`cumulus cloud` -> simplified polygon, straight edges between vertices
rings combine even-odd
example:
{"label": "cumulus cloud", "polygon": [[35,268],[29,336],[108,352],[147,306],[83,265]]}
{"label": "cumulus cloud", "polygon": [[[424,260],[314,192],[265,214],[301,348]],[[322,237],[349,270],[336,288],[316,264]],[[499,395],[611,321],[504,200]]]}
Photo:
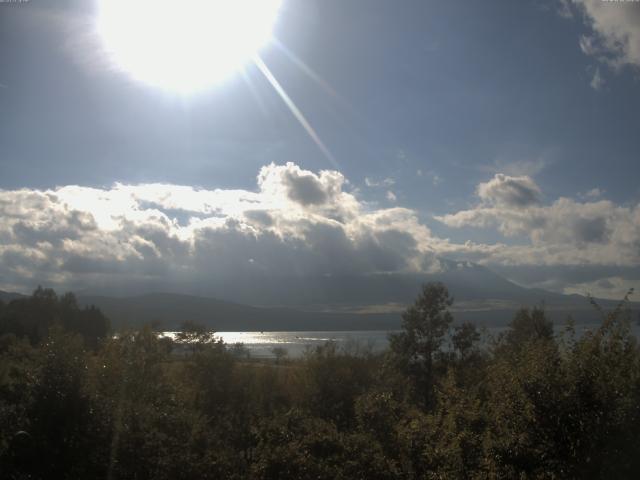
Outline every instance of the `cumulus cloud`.
{"label": "cumulus cloud", "polygon": [[588,201],[580,202],[562,196],[547,206],[539,203],[540,189],[531,179],[524,177],[517,179],[497,174],[491,181],[479,185],[477,192],[482,202],[472,208],[436,218],[447,225],[456,228],[464,227],[495,228],[507,237],[528,237],[530,243],[510,246],[493,252],[487,251],[483,261],[507,264],[571,265],[582,264],[617,265],[640,265],[640,206],[618,206],[608,200],[593,200],[601,191],[591,190]]}
{"label": "cumulus cloud", "polygon": [[526,176],[513,177],[499,173],[495,175],[493,179],[485,183],[481,183],[477,189],[478,195],[483,202],[494,205],[519,207],[526,207],[538,203],[540,194],[540,189],[530,177]]}
{"label": "cumulus cloud", "polygon": [[[620,300],[628,293],[630,284],[628,280],[620,277],[606,277],[590,282],[581,282],[562,285],[562,293],[584,295],[588,294],[598,298],[605,298],[615,300]],[[630,298],[634,301],[634,296]]]}
{"label": "cumulus cloud", "polygon": [[497,159],[490,164],[482,165],[480,166],[480,170],[493,174],[500,173],[516,177],[525,176],[531,177],[536,175],[549,166],[550,162],[546,157],[542,156],[537,158],[516,160],[500,158]]}
{"label": "cumulus cloud", "polygon": [[576,265],[569,266],[563,265],[537,265],[523,266],[495,265],[491,267],[498,273],[522,285],[570,294],[575,293],[582,295],[589,293],[599,298],[621,299],[631,286],[640,286],[640,266]]}
{"label": "cumulus cloud", "polygon": [[405,208],[369,209],[345,188],[347,180],[337,171],[312,172],[289,163],[262,167],[257,177],[257,190],[206,190],[168,184],[116,185],[108,189],[68,186],[45,191],[24,189],[0,192],[0,287],[28,285],[39,282],[72,287],[77,285],[88,286],[133,279],[139,280],[196,278],[213,283],[250,275],[274,275],[303,276],[418,271],[425,267],[425,255],[430,254],[431,232],[417,220],[416,212]]}
{"label": "cumulus cloud", "polygon": [[[543,205],[541,190],[530,177],[498,174],[477,187],[479,203],[472,208],[436,218],[450,227],[491,227],[516,240],[492,243],[456,242],[433,235],[414,210],[397,206],[382,208],[360,200],[340,171],[311,172],[289,162],[285,165],[270,164],[260,169],[255,190],[200,189],[170,184],[115,185],[104,189],[70,185],[49,190],[27,189],[0,191],[0,289],[28,290],[39,283],[77,290],[122,286],[125,294],[129,285],[194,291],[192,285],[199,285],[198,293],[218,294],[244,288],[249,278],[305,278],[418,272],[431,273],[441,271],[441,258],[472,261],[491,266],[582,266],[587,265],[640,267],[640,206],[620,206],[598,198],[595,191],[583,201],[561,198]],[[581,279],[566,279],[554,284],[554,290],[580,286]],[[619,291],[618,270],[602,272]],[[601,280],[593,275],[581,283]]]}
{"label": "cumulus cloud", "polygon": [[580,193],[578,196],[583,199],[596,199],[601,197],[604,195],[605,191],[597,187],[595,187],[583,193]]}
{"label": "cumulus cloud", "polygon": [[282,166],[271,165],[262,169],[258,177],[258,183],[262,192],[276,196],[282,193],[291,200],[304,206],[316,205],[320,206],[334,201],[337,196],[341,194],[344,177],[338,171],[321,171],[319,175],[303,170],[292,162]]}
{"label": "cumulus cloud", "polygon": [[581,10],[586,22],[593,33],[580,37],[580,47],[585,54],[593,56],[604,62],[617,68],[627,64],[636,68],[640,67],[640,5],[636,2],[610,2],[599,0],[576,0],[575,2]]}

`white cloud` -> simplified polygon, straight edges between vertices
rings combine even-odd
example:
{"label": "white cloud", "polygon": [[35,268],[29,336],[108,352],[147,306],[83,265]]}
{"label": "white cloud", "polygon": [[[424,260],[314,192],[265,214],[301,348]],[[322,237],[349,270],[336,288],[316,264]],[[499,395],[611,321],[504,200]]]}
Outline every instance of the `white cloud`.
{"label": "white cloud", "polygon": [[596,69],[591,80],[590,85],[594,90],[601,90],[604,85],[605,85],[605,81],[602,76],[599,68],[596,68]]}
{"label": "white cloud", "polygon": [[343,188],[347,180],[337,171],[311,172],[289,163],[262,167],[257,178],[258,190],[208,190],[166,184],[116,185],[108,189],[68,186],[46,191],[24,189],[0,192],[0,286],[31,285],[35,282],[71,286],[88,286],[126,279],[177,279],[196,276],[206,282],[261,273],[276,275],[321,275],[416,271],[425,265],[425,255],[430,254],[431,233],[418,219],[415,212],[405,208],[371,209]]}
{"label": "white cloud", "polygon": [[[488,182],[480,184],[477,191],[481,201],[476,207],[435,218],[451,227],[458,228],[462,227],[495,228],[507,237],[529,237],[530,244],[508,246],[497,251],[488,251],[482,260],[486,263],[533,265],[578,265],[585,264],[608,265],[640,265],[640,205],[633,207],[620,207],[607,200],[593,200],[582,202],[562,197],[547,205],[539,203],[540,188],[530,179],[523,177],[515,179],[498,174]],[[589,193],[592,198],[602,192],[594,188]]]}
{"label": "white cloud", "polygon": [[415,174],[419,177],[424,177],[422,176],[430,177],[432,185],[436,186],[440,185],[443,181],[442,177],[441,177],[436,173],[433,171],[429,170],[417,169]]}
{"label": "white cloud", "polygon": [[600,50],[594,37],[590,36],[582,35],[579,40],[579,44],[580,48],[584,54],[589,55],[594,55],[599,54]]}
{"label": "white cloud", "polygon": [[595,187],[583,193],[578,194],[579,197],[583,199],[596,199],[601,197],[604,195],[605,191],[597,187]]}
{"label": "white cloud", "polygon": [[396,202],[397,200],[397,196],[390,190],[386,192],[386,198],[391,202]]}
{"label": "white cloud", "polygon": [[[594,281],[571,283],[563,286],[562,291],[566,294],[575,294],[584,295],[589,294],[597,298],[604,298],[616,300],[621,300],[628,293],[630,282],[624,278],[618,277],[604,277]],[[635,300],[632,296],[630,300]]]}
{"label": "white cloud", "polygon": [[480,170],[491,174],[500,173],[511,176],[527,176],[532,177],[536,175],[546,168],[550,164],[549,160],[544,157],[538,157],[540,158],[515,160],[499,158],[490,164],[481,166]]}
{"label": "white cloud", "polygon": [[498,173],[489,181],[478,185],[477,193],[481,200],[487,204],[491,205],[510,206],[518,208],[530,206],[539,202],[540,190],[533,180],[527,176],[514,177]]}
{"label": "white cloud", "polygon": [[395,184],[395,180],[392,178],[388,177],[383,179],[384,180],[377,181],[372,179],[368,177],[365,177],[365,183],[367,187],[373,188],[378,187],[382,187],[384,188],[389,187]]}
{"label": "white cloud", "polygon": [[[27,189],[0,191],[0,289],[28,289],[39,283],[65,288],[97,288],[115,284],[174,285],[243,285],[243,280],[259,276],[313,276],[439,271],[439,257],[473,261],[488,265],[575,265],[640,266],[640,207],[622,207],[605,200],[597,200],[595,189],[585,202],[560,197],[549,205],[541,204],[541,190],[531,178],[498,174],[478,187],[479,202],[475,207],[436,218],[451,227],[491,227],[524,243],[498,242],[491,244],[468,241],[459,244],[433,235],[414,210],[400,207],[382,208],[361,201],[354,192],[344,191],[347,180],[337,171],[310,172],[290,163],[285,165],[267,165],[259,171],[256,190],[210,190],[166,184],[116,185],[105,190],[72,185],[44,191]],[[580,283],[572,280],[562,285],[569,286]]]}
{"label": "white cloud", "polygon": [[592,30],[592,34],[580,37],[580,47],[585,54],[592,56],[616,68],[626,65],[630,65],[634,67],[640,67],[640,5],[636,2],[620,2],[596,0],[575,0],[576,4],[580,7],[586,22]]}
{"label": "white cloud", "polygon": [[573,17],[573,13],[571,9],[570,0],[559,0],[558,2],[557,9],[556,9],[558,14],[562,17],[567,18],[571,18]]}

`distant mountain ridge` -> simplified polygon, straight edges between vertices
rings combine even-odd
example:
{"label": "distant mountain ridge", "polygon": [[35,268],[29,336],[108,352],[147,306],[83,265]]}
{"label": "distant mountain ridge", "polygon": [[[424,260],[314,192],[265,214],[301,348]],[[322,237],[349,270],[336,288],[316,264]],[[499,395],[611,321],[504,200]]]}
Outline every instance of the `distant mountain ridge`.
{"label": "distant mountain ridge", "polygon": [[7,292],[0,290],[0,300],[6,303],[10,302],[12,300],[22,298],[26,296],[24,295],[19,293],[13,292]]}
{"label": "distant mountain ridge", "polygon": [[[136,326],[147,323],[155,323],[165,330],[177,329],[182,321],[189,320],[204,324],[217,331],[340,330],[387,330],[400,328],[401,311],[414,301],[420,290],[422,284],[432,281],[442,281],[455,299],[452,310],[457,321],[469,320],[484,325],[503,325],[509,322],[517,308],[544,304],[549,316],[558,323],[571,314],[578,323],[598,321],[598,314],[589,303],[588,298],[578,295],[564,295],[537,289],[527,289],[508,280],[485,267],[469,262],[440,260],[440,267],[436,273],[424,274],[383,274],[364,276],[316,277],[309,278],[283,277],[245,279],[241,286],[231,279],[224,285],[210,286],[212,292],[197,295],[153,292],[118,297],[103,295],[77,294],[81,305],[96,305],[109,317],[115,327]],[[6,302],[22,295],[0,291],[0,299]],[[604,309],[613,309],[618,302],[609,300],[597,300]],[[631,302],[630,307],[637,312],[640,308],[640,304]]]}
{"label": "distant mountain ridge", "polygon": [[79,303],[86,305],[96,305],[110,318],[116,327],[137,326],[146,323],[156,323],[161,328],[167,330],[178,330],[182,321],[188,320],[205,325],[217,331],[240,331],[331,330],[383,330],[399,328],[399,316],[395,314],[383,314],[363,315],[352,313],[335,313],[313,312],[284,308],[262,308],[239,304],[210,298],[168,293],[152,293],[133,297],[119,298],[96,296],[80,296]]}
{"label": "distant mountain ridge", "polygon": [[[266,306],[282,306],[294,308],[328,310],[342,310],[346,308],[391,304],[406,305],[412,303],[418,294],[423,283],[439,281],[445,284],[454,298],[456,308],[462,305],[504,303],[513,307],[538,305],[543,302],[550,308],[565,308],[579,304],[591,309],[586,298],[580,295],[565,295],[538,289],[525,288],[514,283],[485,267],[471,262],[459,262],[441,259],[439,272],[431,273],[378,274],[355,276],[321,276],[300,278],[294,277],[255,277],[243,280],[241,285],[231,279],[223,285],[210,285],[207,290],[200,290],[198,294],[246,304]],[[605,307],[616,305],[617,301],[598,300]]]}

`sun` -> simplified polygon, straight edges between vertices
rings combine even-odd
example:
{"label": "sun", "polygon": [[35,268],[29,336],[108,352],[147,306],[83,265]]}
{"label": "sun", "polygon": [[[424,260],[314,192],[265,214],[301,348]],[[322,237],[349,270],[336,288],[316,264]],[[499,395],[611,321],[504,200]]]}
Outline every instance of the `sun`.
{"label": "sun", "polygon": [[273,29],[282,0],[100,0],[97,27],[106,52],[114,65],[137,80],[163,89],[186,93],[202,90],[220,82],[242,67],[271,39]]}

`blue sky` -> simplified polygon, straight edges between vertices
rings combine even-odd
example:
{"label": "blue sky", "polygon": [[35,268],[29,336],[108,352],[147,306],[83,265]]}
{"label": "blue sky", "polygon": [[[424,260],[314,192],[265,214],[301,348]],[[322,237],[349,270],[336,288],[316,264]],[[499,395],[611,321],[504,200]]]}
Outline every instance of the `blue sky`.
{"label": "blue sky", "polygon": [[[6,202],[15,202],[19,191],[41,195],[71,186],[113,193],[115,185],[164,184],[211,192],[217,189],[262,193],[255,176],[271,164],[286,200],[295,201],[290,179],[308,178],[323,189],[337,188],[356,203],[358,215],[391,215],[394,209],[413,214],[412,249],[391,270],[425,269],[424,254],[468,259],[483,263],[524,284],[568,292],[589,290],[603,296],[617,296],[640,278],[640,134],[640,3],[533,1],[395,1],[361,0],[285,1],[274,29],[274,42],[260,51],[261,57],[336,159],[332,163],[309,137],[258,68],[250,63],[223,83],[188,96],[144,85],[104,61],[99,40],[91,32],[97,6],[89,2],[31,2],[0,5],[0,186]],[[53,266],[29,263],[37,253],[20,251],[16,222],[43,233],[44,219],[24,218],[5,210],[5,235],[0,234],[3,255],[24,260],[5,261],[4,287],[27,288],[39,277],[70,286],[81,277],[79,272],[56,273]],[[40,254],[58,256],[57,270],[79,255],[123,264],[128,253],[109,256],[76,232],[50,243]],[[319,224],[334,221],[353,251],[360,252],[361,236],[371,235],[379,249],[397,250],[378,229],[364,233],[325,205]],[[172,221],[177,210],[183,223],[204,214],[175,205],[171,209],[153,202]],[[275,235],[289,240],[300,237],[277,224],[252,235]],[[166,270],[190,269],[185,259],[171,263],[155,245]],[[320,175],[321,170],[337,170],[345,180],[336,183]],[[313,237],[303,237],[311,256],[319,254]],[[186,232],[164,232],[194,247]],[[324,86],[297,64],[292,55],[318,75]],[[379,264],[369,258],[371,265],[358,273],[378,272]],[[236,220],[244,214],[226,206],[225,214]],[[108,277],[108,270],[90,272],[92,279]],[[240,256],[252,257],[252,246]],[[503,246],[514,248],[500,255]]]}

